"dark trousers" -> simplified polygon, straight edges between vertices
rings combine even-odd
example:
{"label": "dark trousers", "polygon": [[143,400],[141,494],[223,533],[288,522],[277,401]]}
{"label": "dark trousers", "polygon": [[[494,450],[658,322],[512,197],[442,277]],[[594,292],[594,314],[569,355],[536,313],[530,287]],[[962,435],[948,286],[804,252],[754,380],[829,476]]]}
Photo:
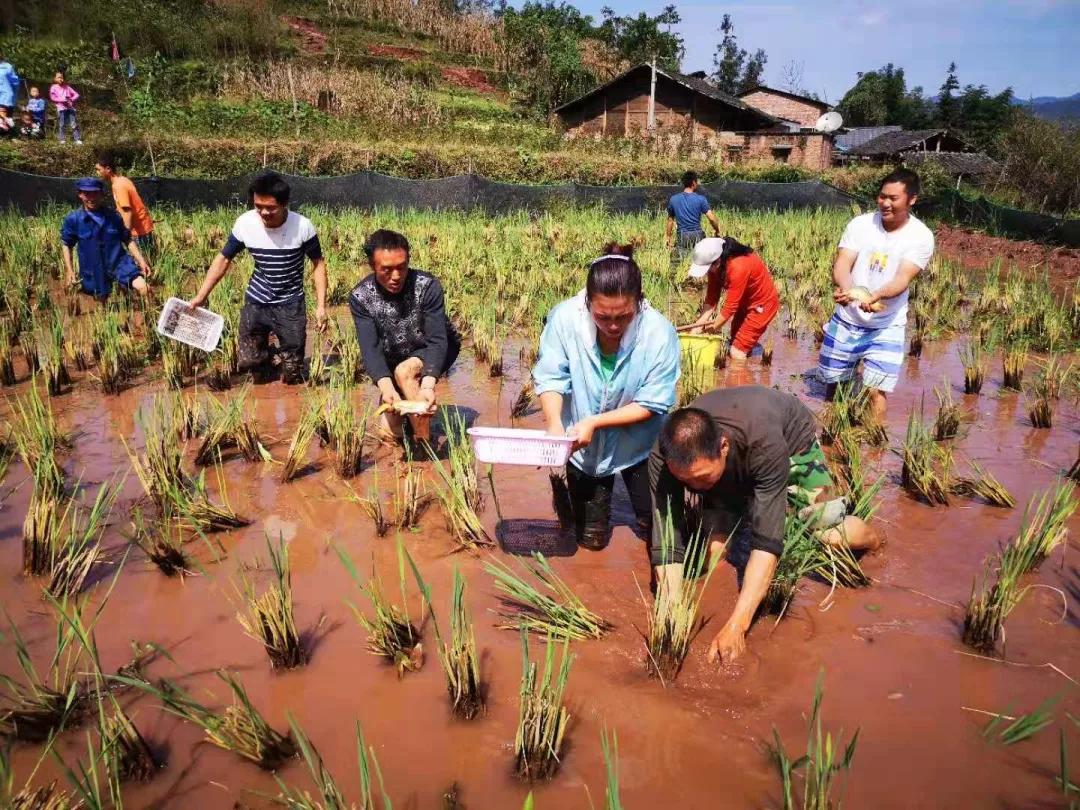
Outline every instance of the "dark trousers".
{"label": "dark trousers", "polygon": [[269,337],[271,333],[276,337],[283,381],[290,384],[302,382],[307,320],[305,302],[302,297],[291,302],[269,305],[246,301],[240,313],[238,344],[238,370],[255,372],[268,370],[270,362]]}
{"label": "dark trousers", "polygon": [[[611,534],[610,512],[615,475],[596,477],[586,474],[569,462],[566,467],[566,477],[574,518],[574,528],[578,544],[586,548],[597,550],[604,548],[610,540]],[[621,471],[636,518],[638,532],[647,538],[651,527],[651,495],[647,459]]]}

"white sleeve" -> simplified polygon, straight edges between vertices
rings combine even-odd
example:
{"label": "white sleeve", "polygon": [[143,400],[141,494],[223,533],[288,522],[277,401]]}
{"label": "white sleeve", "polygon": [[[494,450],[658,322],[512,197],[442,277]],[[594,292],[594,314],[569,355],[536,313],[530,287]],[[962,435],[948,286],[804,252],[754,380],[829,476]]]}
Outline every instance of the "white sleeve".
{"label": "white sleeve", "polygon": [[935,242],[932,233],[927,228],[925,234],[905,247],[901,256],[901,261],[909,261],[918,267],[922,270],[928,265],[933,254]]}
{"label": "white sleeve", "polygon": [[854,218],[846,226],[837,248],[851,250],[858,252],[861,248],[861,241],[859,237],[860,228],[859,223],[860,218]]}

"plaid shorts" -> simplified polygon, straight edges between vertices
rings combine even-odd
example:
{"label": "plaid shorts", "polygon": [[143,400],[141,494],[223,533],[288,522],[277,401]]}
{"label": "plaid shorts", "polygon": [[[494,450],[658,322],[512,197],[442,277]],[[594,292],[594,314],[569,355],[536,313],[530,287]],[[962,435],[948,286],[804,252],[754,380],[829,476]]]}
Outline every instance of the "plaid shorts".
{"label": "plaid shorts", "polygon": [[820,350],[818,374],[820,379],[828,385],[852,379],[859,360],[863,362],[862,379],[866,387],[888,392],[894,391],[904,357],[905,335],[905,324],[901,321],[880,329],[851,325],[834,314],[824,329],[825,336]]}

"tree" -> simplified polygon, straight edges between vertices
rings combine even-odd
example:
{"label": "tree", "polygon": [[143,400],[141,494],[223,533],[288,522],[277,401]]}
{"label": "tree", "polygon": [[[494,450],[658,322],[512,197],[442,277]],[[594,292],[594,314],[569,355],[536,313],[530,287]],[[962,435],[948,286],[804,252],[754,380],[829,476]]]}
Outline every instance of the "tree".
{"label": "tree", "polygon": [[898,125],[912,129],[924,128],[931,123],[930,106],[922,93],[922,88],[916,87],[911,92],[907,91],[904,70],[890,63],[879,69],[859,74],[856,84],[846,93],[838,104],[838,108],[849,126],[869,126]]}
{"label": "tree", "polygon": [[720,29],[722,36],[721,42],[717,46],[713,56],[714,70],[712,77],[713,83],[721,90],[732,95],[737,95],[759,84],[767,61],[766,51],[758,49],[753,55],[749,55],[746,50],[739,47],[735,33],[734,24],[729,14],[723,14]]}
{"label": "tree", "polygon": [[782,67],[781,71],[780,88],[788,92],[799,95],[806,95],[806,91],[803,85],[804,79],[804,62],[800,60],[791,60]]}
{"label": "tree", "polygon": [[951,128],[955,126],[959,115],[959,105],[953,94],[961,87],[956,74],[957,66],[955,62],[950,62],[945,80],[940,89],[937,105],[937,119],[942,127]]}
{"label": "tree", "polygon": [[617,16],[610,7],[604,7],[601,12],[603,21],[598,30],[600,38],[614,49],[632,65],[650,61],[655,57],[660,66],[672,70],[678,70],[684,50],[682,38],[669,30],[661,30],[661,26],[676,26],[681,20],[675,6],[669,5],[657,16],[651,17],[643,12],[636,16]]}

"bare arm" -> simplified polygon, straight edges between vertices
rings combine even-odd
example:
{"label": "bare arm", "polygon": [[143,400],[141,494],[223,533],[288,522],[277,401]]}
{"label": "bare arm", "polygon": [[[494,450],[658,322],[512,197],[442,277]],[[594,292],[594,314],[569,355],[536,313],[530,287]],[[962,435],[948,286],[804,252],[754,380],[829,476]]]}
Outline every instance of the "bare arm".
{"label": "bare arm", "polygon": [[150,268],[149,264],[141,252],[135,240],[131,239],[127,244],[127,249],[145,277],[150,275]]}
{"label": "bare arm", "polygon": [[841,247],[837,252],[832,271],[832,278],[836,289],[834,293],[834,300],[841,304],[848,304],[850,299],[843,293],[851,288],[853,284],[851,273],[858,256],[856,251]]}
{"label": "bare arm", "polygon": [[777,555],[760,549],[756,549],[751,552],[744,575],[742,587],[731,615],[711,644],[708,653],[709,661],[715,661],[719,656],[725,663],[739,656],[745,649],[745,636],[756,613],[770,586],[778,561]]}
{"label": "bare arm", "polygon": [[205,305],[212,291],[225,275],[231,265],[231,260],[219,253],[210,265],[205,278],[196,296],[190,302],[191,307],[200,307]]}
{"label": "bare arm", "polygon": [[907,260],[901,262],[899,269],[891,281],[874,291],[870,299],[861,304],[861,308],[868,310],[872,305],[880,300],[896,297],[904,292],[920,271],[920,267]]}
{"label": "bare arm", "polygon": [[715,214],[712,210],[708,210],[705,215],[713,230],[715,236],[720,237],[720,228],[718,220]]}
{"label": "bare arm", "polygon": [[325,328],[327,319],[326,310],[326,297],[328,282],[326,259],[321,257],[313,263],[313,281],[316,297],[316,315],[317,325],[320,330]]}
{"label": "bare arm", "polygon": [[62,253],[63,263],[66,271],[68,283],[73,285],[77,283],[78,279],[74,272],[72,248],[66,244],[62,246]]}
{"label": "bare arm", "polygon": [[545,418],[548,433],[554,435],[564,435],[565,429],[562,423],[562,413],[563,395],[555,391],[546,391],[540,394],[541,408]]}

